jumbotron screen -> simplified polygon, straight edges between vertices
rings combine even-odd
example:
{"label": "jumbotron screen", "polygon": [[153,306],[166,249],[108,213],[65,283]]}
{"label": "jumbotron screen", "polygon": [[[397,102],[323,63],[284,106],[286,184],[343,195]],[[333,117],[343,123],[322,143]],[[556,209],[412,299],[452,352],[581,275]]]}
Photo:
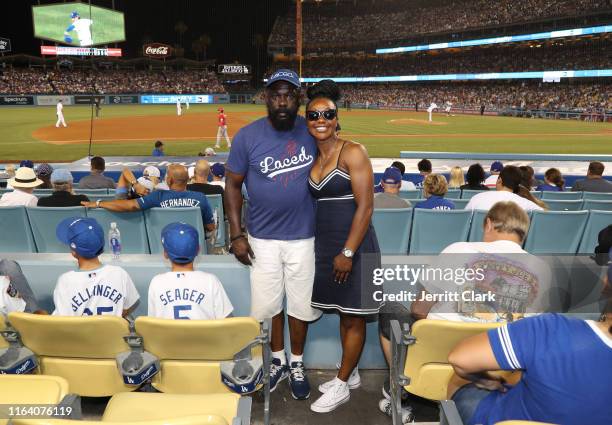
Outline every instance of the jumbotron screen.
{"label": "jumbotron screen", "polygon": [[125,40],[124,14],[113,10],[87,4],[74,2],[40,6],[33,6],[32,11],[35,37],[75,46],[90,46],[108,44]]}

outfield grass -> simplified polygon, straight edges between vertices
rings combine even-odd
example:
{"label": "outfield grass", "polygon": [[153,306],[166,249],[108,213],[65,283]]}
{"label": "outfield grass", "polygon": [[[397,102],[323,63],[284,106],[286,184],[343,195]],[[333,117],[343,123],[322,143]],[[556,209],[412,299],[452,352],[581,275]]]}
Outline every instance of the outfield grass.
{"label": "outfield grass", "polygon": [[[454,116],[435,115],[433,125],[426,122],[426,113],[371,111],[356,111],[348,112],[341,110],[339,114],[343,137],[363,143],[372,157],[398,157],[401,150],[432,151],[522,153],[561,153],[565,154],[612,153],[612,124],[570,121],[478,116]],[[3,108],[0,117],[0,160],[17,160],[28,158],[33,160],[70,161],[87,156],[88,144],[50,144],[33,137],[32,133],[40,128],[55,125],[55,106],[45,107]],[[186,138],[164,137],[167,155],[194,155],[205,147],[214,145],[217,105],[192,105],[186,116],[203,124],[196,137]],[[147,120],[138,117],[149,117],[154,120],[159,116],[175,117],[175,105],[135,106],[108,106],[102,109],[102,120],[128,117],[127,123],[140,122],[144,125]],[[151,152],[153,139],[135,140],[131,135],[128,140],[119,142],[94,141],[94,154],[110,156],[147,155]],[[228,117],[229,132],[232,137],[238,129],[237,122],[247,123],[266,113],[264,107],[251,105],[228,105],[224,107]],[[70,127],[81,121],[88,121],[92,110],[86,106],[66,106],[63,112]],[[78,138],[89,139],[89,123],[81,122],[82,127],[88,129]],[[117,139],[121,140],[122,128],[117,128]],[[176,126],[181,126],[181,118],[177,117]]]}

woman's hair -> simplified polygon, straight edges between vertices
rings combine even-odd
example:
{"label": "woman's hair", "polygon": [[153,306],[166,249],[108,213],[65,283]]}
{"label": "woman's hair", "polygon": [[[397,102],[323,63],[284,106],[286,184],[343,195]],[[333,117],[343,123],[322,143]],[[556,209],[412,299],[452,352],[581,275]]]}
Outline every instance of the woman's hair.
{"label": "woman's hair", "polygon": [[559,188],[562,189],[564,188],[564,183],[565,183],[561,173],[558,169],[554,168],[549,168],[545,173],[545,179]]}
{"label": "woman's hair", "polygon": [[456,166],[451,169],[450,174],[448,185],[449,188],[457,188],[465,184],[465,181],[463,173],[461,167]]}
{"label": "woman's hair", "polygon": [[548,209],[548,206],[544,202],[539,199],[535,198],[527,187],[523,185],[524,179],[527,172],[523,172],[519,167],[509,165],[504,167],[499,176],[502,185],[510,190],[514,193],[534,203],[544,209]]}
{"label": "woman's hair", "polygon": [[481,185],[485,178],[485,172],[482,166],[478,163],[470,165],[466,174],[466,178],[468,185],[472,186],[476,186]]}
{"label": "woman's hair", "polygon": [[309,100],[307,106],[314,100],[318,98],[323,98],[331,100],[337,108],[337,103],[341,96],[341,92],[339,87],[334,81],[329,79],[321,80],[321,81],[307,88],[307,96]]}
{"label": "woman's hair", "polygon": [[528,166],[520,166],[519,168],[521,172],[522,175],[521,184],[523,186],[529,190],[531,190],[534,182],[534,170],[532,167]]}
{"label": "woman's hair", "polygon": [[435,174],[429,174],[424,178],[423,185],[424,191],[430,195],[443,196],[447,193],[448,187],[446,179],[443,175]]}

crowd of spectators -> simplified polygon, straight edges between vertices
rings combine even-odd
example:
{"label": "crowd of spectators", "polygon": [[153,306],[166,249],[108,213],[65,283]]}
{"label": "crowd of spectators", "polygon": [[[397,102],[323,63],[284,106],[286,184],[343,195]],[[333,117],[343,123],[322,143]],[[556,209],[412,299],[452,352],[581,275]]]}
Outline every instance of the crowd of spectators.
{"label": "crowd of spectators", "polygon": [[24,68],[10,68],[3,71],[0,75],[0,94],[93,94],[152,93],[226,93],[225,88],[219,81],[215,73],[201,70],[174,70],[156,71],[134,70],[110,70],[52,69],[48,70]]}
{"label": "crowd of spectators", "polygon": [[[452,1],[421,1],[406,3],[404,9],[392,8],[393,12],[382,12],[387,8],[380,7],[378,12],[359,14],[350,14],[351,6],[339,4],[335,13],[319,13],[316,6],[305,8],[303,12],[303,42],[306,47],[316,47],[324,44],[328,46],[365,42],[402,39],[417,34],[434,33],[540,20],[556,17],[581,15],[612,9],[612,5],[609,0],[526,0],[519,2],[508,0],[497,1],[477,0],[454,0]],[[290,45],[295,43],[295,11],[291,11],[287,16],[277,18],[269,40],[270,46]]]}

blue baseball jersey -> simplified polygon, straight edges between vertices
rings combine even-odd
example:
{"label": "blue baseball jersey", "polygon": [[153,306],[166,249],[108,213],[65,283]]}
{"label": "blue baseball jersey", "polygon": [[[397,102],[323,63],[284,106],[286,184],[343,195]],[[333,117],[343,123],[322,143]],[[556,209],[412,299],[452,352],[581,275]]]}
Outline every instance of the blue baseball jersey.
{"label": "blue baseball jersey", "polygon": [[141,209],[144,210],[155,207],[168,208],[175,208],[198,207],[200,208],[204,225],[214,223],[213,213],[210,205],[205,195],[199,192],[189,191],[160,190],[155,191],[144,197],[136,199]]}
{"label": "blue baseball jersey", "polygon": [[548,184],[541,184],[537,186],[535,190],[538,191],[563,191],[563,189],[557,186]]}
{"label": "blue baseball jersey", "polygon": [[451,201],[444,198],[440,196],[433,195],[424,201],[422,201],[417,203],[414,208],[430,209],[441,210],[451,210],[455,209],[455,204]]}
{"label": "blue baseball jersey", "polygon": [[294,240],[314,237],[314,225],[315,203],[309,191],[307,182],[310,170],[316,157],[317,148],[314,140],[307,130],[304,117],[298,116],[293,129],[285,132],[277,131],[265,117],[242,128],[235,136],[226,166],[233,173],[245,176],[245,183],[249,198],[247,224],[249,233],[256,238],[283,240]]}
{"label": "blue baseball jersey", "polygon": [[505,393],[494,391],[480,402],[469,424],[492,424],[506,420],[526,420],[569,425],[608,425],[612,416],[610,385],[612,381],[612,340],[599,329],[595,323],[554,314],[544,314],[523,319],[488,332],[489,341],[498,363],[503,370],[523,370],[521,381]]}

